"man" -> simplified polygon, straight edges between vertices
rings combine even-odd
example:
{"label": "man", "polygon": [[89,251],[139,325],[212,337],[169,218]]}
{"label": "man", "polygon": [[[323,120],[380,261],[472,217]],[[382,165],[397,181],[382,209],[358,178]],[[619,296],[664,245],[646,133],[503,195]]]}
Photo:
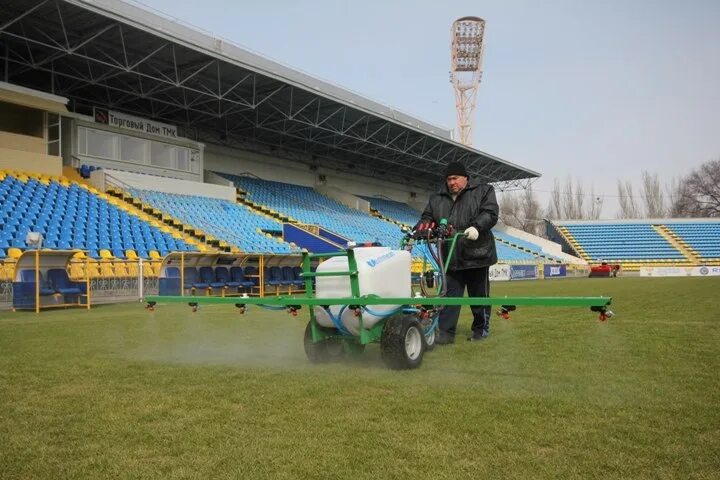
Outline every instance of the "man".
{"label": "man", "polygon": [[[463,297],[466,287],[469,297],[489,297],[489,267],[497,262],[497,256],[495,242],[491,229],[497,222],[499,209],[494,188],[487,184],[471,182],[464,165],[458,162],[448,164],[445,174],[446,184],[436,193],[432,194],[419,223],[439,223],[444,217],[456,232],[464,232],[466,236],[458,240],[451,264],[447,268],[447,297]],[[460,306],[447,306],[440,312],[438,333],[435,341],[439,344],[454,343],[460,310]],[[472,334],[467,340],[478,341],[489,336],[490,306],[471,306],[474,319],[472,325]],[[442,252],[443,258],[447,260],[448,251]]]}

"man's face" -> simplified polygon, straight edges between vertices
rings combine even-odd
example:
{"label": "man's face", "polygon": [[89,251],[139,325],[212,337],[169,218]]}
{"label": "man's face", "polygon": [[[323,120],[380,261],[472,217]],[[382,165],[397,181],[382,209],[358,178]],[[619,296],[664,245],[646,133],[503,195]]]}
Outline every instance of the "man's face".
{"label": "man's face", "polygon": [[451,175],[446,178],[448,189],[451,194],[457,194],[463,190],[467,186],[468,178],[464,176],[455,175]]}

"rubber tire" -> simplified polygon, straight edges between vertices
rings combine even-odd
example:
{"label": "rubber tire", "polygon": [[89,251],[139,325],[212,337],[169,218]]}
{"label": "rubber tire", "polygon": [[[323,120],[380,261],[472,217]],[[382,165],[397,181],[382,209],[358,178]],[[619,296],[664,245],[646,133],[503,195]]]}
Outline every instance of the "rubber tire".
{"label": "rubber tire", "polygon": [[428,337],[424,334],[423,337],[425,347],[425,351],[428,352],[434,350],[434,349],[436,345],[435,341],[437,337],[438,327],[436,327],[432,335],[432,339],[429,343],[428,341]]}
{"label": "rubber tire", "polygon": [[319,342],[313,342],[311,322],[308,322],[304,335],[304,348],[307,358],[313,363],[326,363],[340,360],[345,357],[345,349],[341,340],[330,339],[326,339]]}
{"label": "rubber tire", "polygon": [[[425,343],[423,329],[413,315],[396,315],[387,319],[383,331],[381,338],[381,357],[388,368],[398,370],[413,369],[417,368],[421,365],[425,348]],[[414,358],[410,357],[406,349],[406,336],[409,331],[414,329],[420,337],[420,347],[419,354]]]}

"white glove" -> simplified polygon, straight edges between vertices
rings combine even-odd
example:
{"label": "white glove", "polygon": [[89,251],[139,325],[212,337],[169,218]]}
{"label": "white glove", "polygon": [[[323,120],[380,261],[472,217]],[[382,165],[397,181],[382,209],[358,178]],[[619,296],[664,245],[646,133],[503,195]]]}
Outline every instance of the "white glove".
{"label": "white glove", "polygon": [[479,236],[479,234],[478,230],[474,227],[468,227],[464,232],[465,236],[470,240],[477,240]]}

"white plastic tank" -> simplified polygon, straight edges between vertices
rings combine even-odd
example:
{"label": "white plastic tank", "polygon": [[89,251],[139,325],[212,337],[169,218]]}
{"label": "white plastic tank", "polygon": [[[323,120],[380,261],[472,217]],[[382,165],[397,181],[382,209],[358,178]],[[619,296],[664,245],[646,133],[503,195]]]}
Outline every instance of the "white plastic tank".
{"label": "white plastic tank", "polygon": [[[354,249],[357,263],[360,295],[376,295],[382,297],[411,297],[411,253],[403,250],[392,250],[386,247],[359,247]],[[345,298],[352,297],[350,276],[331,276],[329,277],[316,277],[316,298]],[[350,308],[345,308],[340,319],[338,315],[344,307],[340,305],[333,305],[329,309],[333,316],[341,322],[350,333],[357,335],[359,331],[359,319]],[[374,305],[368,307],[374,314],[363,313],[363,324],[365,328],[370,328],[389,313],[398,309],[400,305]],[[343,256],[330,258],[319,265],[316,272],[349,271],[348,258]],[[335,327],[333,321],[323,307],[315,306],[314,311],[318,324],[325,327]]]}

